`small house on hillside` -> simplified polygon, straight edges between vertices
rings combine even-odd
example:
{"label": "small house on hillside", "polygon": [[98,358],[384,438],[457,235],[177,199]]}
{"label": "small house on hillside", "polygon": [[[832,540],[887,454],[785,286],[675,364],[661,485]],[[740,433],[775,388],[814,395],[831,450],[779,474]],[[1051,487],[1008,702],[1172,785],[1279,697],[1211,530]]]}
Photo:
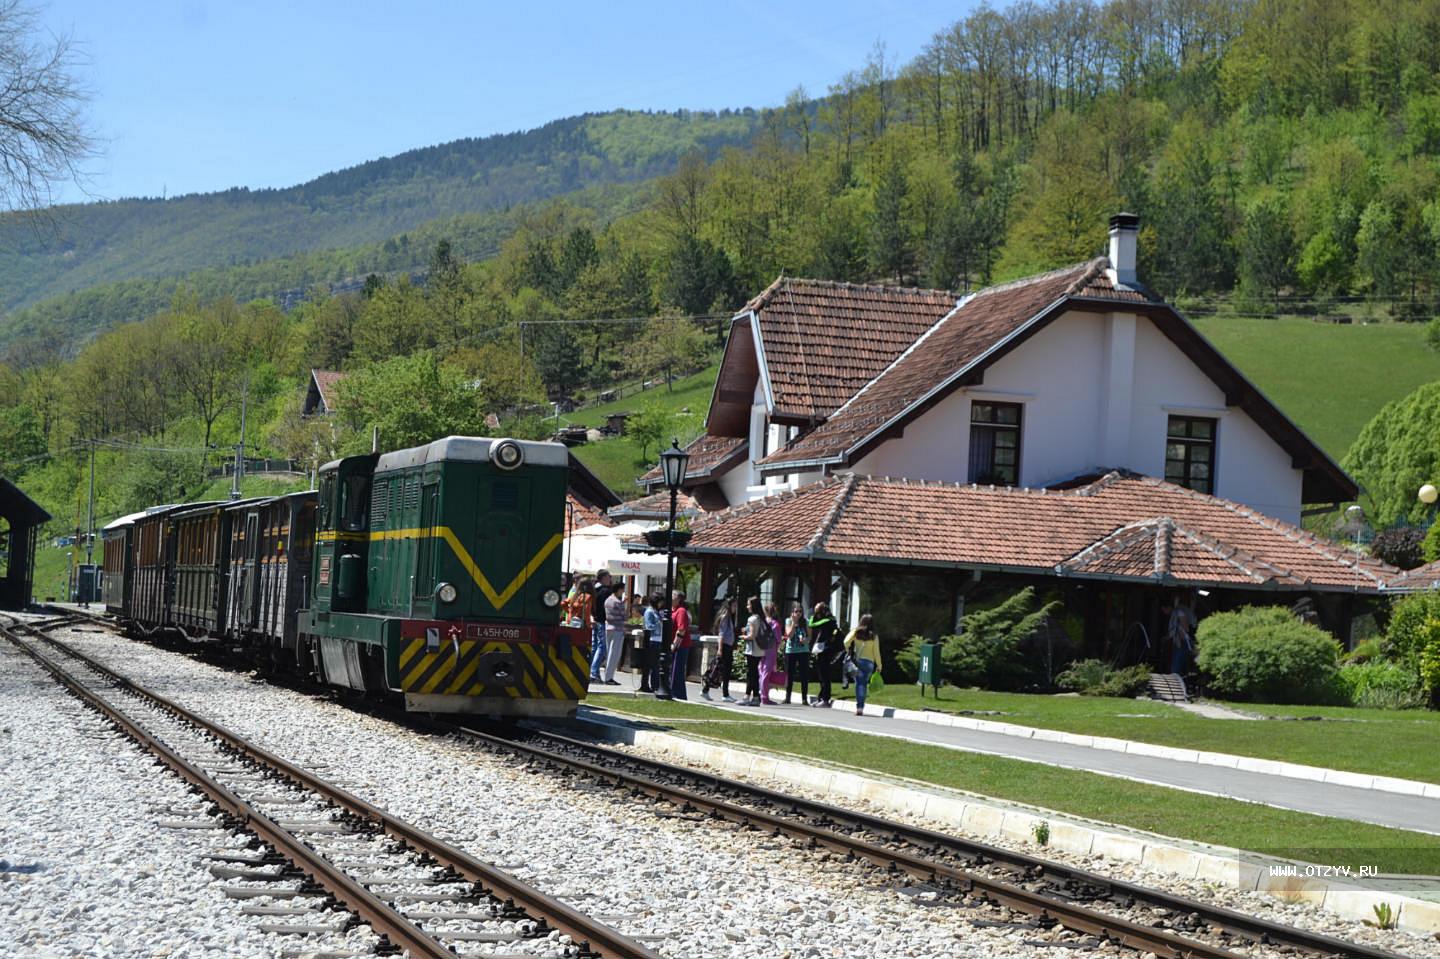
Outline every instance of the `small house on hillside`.
{"label": "small house on hillside", "polygon": [[[1398,572],[1298,529],[1302,507],[1341,504],[1358,495],[1354,481],[1184,318],[1136,276],[1137,217],[1112,217],[1108,256],[967,294],[781,277],[734,316],[702,437],[692,442],[685,491],[712,510],[696,518],[687,556],[701,564],[701,622],[716,594],[757,578],[763,593],[783,602],[831,597],[846,618],[883,609],[893,629],[932,633],[950,630],[968,600],[1005,581],[1064,598],[1093,655],[1154,653],[1163,634],[1159,605],[1179,589],[1213,609],[1259,595],[1305,601],[1342,637],[1361,597],[1379,595]],[[647,490],[663,488],[658,468],[640,477]]]}
{"label": "small house on hillside", "polygon": [[345,378],[346,374],[338,371],[312,369],[305,399],[302,406],[301,415],[305,417],[317,415],[328,415],[335,411],[336,386]]}

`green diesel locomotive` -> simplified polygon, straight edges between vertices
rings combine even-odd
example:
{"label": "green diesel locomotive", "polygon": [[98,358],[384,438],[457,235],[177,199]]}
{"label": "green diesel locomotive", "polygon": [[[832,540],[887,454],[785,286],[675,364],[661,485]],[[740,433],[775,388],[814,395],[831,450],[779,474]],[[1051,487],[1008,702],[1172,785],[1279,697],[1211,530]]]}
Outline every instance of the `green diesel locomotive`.
{"label": "green diesel locomotive", "polygon": [[[170,508],[128,518],[106,529],[106,575],[153,569],[154,574],[111,592],[120,602],[109,608],[130,627],[149,636],[160,628],[196,639],[223,639],[253,650],[262,661],[311,673],[324,682],[377,695],[400,694],[409,710],[512,716],[568,716],[585,695],[588,677],[589,630],[560,626],[560,584],[569,457],[563,444],[454,436],[411,449],[348,457],[323,466],[317,492],[232,504]],[[189,565],[177,561],[181,554],[199,558]],[[213,609],[190,609],[203,598]]]}

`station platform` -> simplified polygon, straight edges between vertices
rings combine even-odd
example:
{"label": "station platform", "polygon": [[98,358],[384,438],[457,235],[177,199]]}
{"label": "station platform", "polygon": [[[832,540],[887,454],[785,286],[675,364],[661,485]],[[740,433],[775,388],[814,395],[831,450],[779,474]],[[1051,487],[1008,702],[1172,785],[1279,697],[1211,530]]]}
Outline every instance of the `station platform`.
{"label": "station platform", "polygon": [[[954,750],[993,755],[1066,768],[1324,816],[1440,835],[1440,796],[1404,795],[1338,783],[1294,778],[1263,772],[1018,736],[884,715],[888,710],[871,705],[865,716],[857,715],[850,701],[828,709],[797,705],[752,707],[722,702],[715,691],[713,702],[701,699],[699,684],[688,684],[689,704],[713,708],[718,713],[759,713],[772,720],[843,730],[880,738],[892,738]],[[608,696],[652,698],[638,692],[638,676],[618,672],[616,686],[591,683],[589,704],[603,709]]]}

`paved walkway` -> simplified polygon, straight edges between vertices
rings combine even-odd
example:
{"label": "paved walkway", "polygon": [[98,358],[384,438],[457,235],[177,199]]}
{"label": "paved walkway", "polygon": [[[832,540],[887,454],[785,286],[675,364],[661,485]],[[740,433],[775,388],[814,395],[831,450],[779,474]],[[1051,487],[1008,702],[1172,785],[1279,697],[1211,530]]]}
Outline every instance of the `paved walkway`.
{"label": "paved walkway", "polygon": [[[758,712],[770,718],[900,739],[964,751],[1001,756],[1062,767],[1077,769],[1204,794],[1228,797],[1292,810],[1440,835],[1440,798],[1423,798],[1176,760],[887,717],[857,716],[851,708],[819,709],[797,706],[762,707]],[[590,685],[594,705],[603,706],[603,695],[634,693],[630,674],[620,674],[621,686]],[[716,701],[708,704],[700,698],[698,685],[689,686],[690,703],[729,712],[757,713],[757,709]]]}

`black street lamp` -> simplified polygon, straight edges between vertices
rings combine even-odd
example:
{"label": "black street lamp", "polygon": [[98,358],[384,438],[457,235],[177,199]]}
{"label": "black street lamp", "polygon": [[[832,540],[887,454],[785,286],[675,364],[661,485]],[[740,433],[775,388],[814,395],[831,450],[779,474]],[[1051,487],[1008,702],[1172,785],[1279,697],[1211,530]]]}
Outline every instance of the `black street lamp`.
{"label": "black street lamp", "polygon": [[689,454],[678,447],[678,439],[672,439],[672,447],[662,452],[660,458],[664,481],[670,493],[669,516],[669,525],[666,537],[666,550],[667,564],[665,590],[663,601],[664,611],[664,626],[662,637],[660,664],[660,683],[656,693],[658,698],[668,698],[668,675],[670,660],[669,650],[674,639],[672,617],[672,598],[674,586],[675,532],[678,492],[685,478]]}

